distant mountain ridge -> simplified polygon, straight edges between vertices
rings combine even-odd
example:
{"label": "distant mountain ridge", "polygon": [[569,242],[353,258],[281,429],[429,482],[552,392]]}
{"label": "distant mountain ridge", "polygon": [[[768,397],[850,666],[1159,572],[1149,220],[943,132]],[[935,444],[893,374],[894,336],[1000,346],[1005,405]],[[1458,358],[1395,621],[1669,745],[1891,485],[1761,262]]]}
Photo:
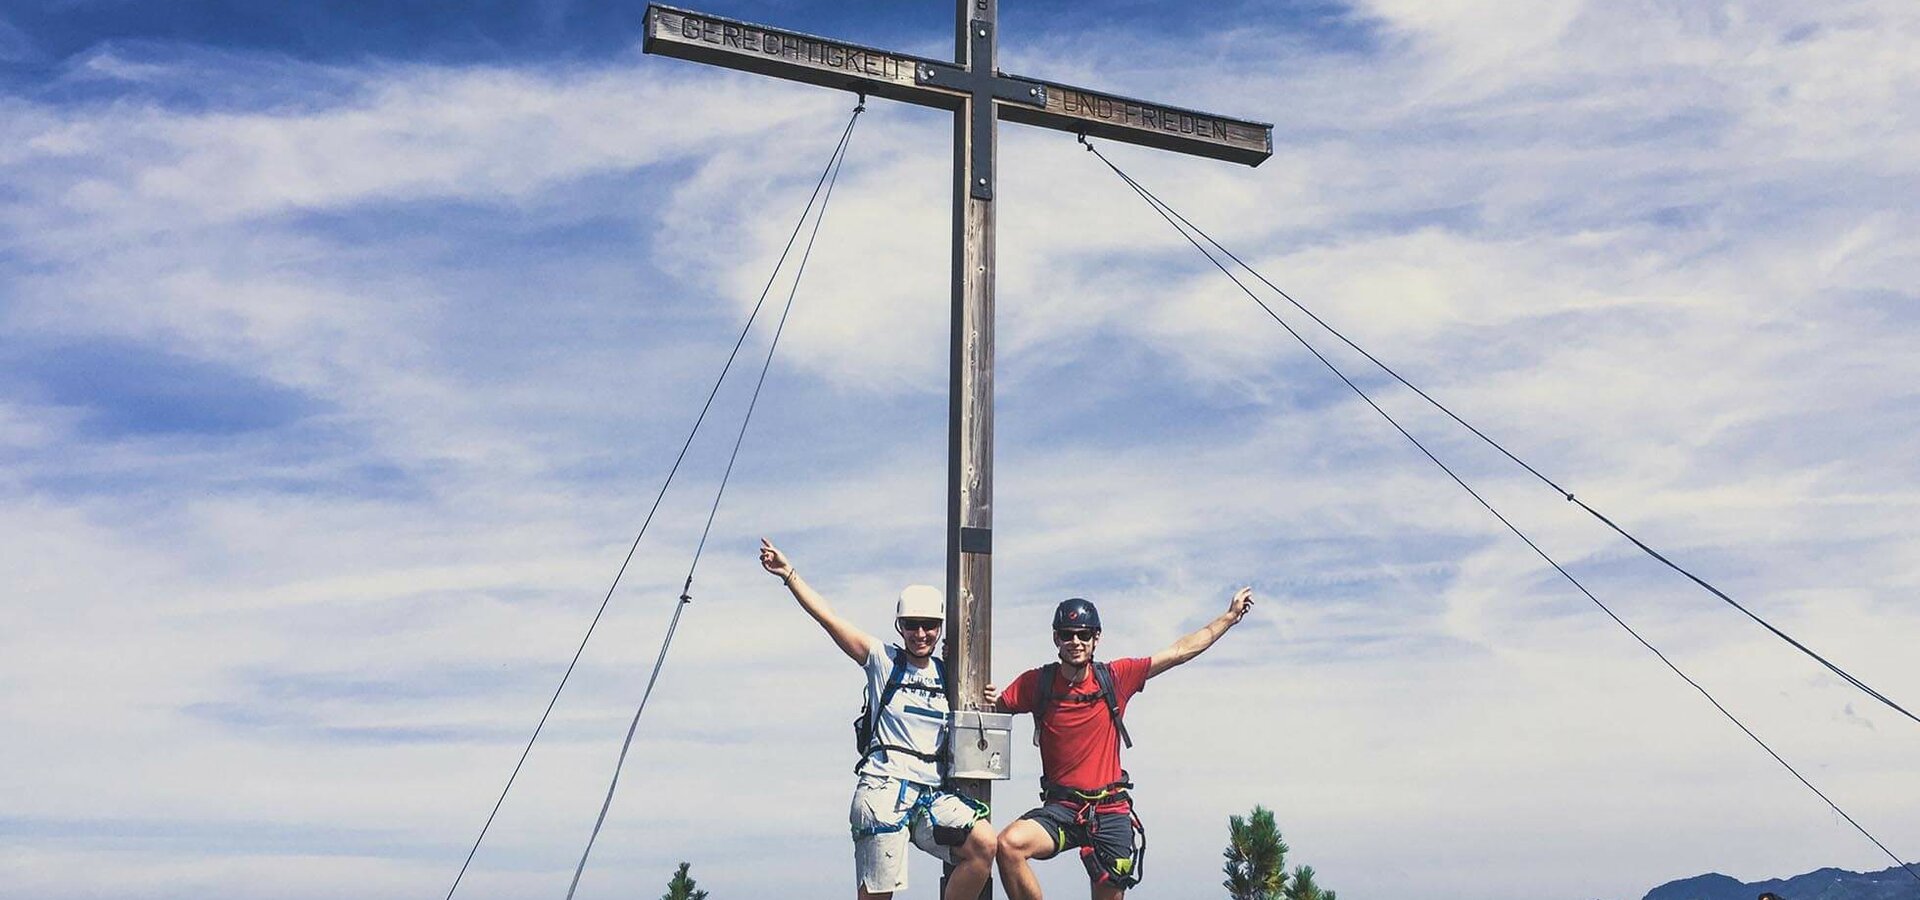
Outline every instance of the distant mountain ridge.
{"label": "distant mountain ridge", "polygon": [[1725,875],[1713,873],[1675,881],[1660,886],[1647,893],[1642,900],[1755,900],[1762,892],[1771,892],[1786,900],[1920,900],[1920,880],[1898,866],[1877,872],[1860,873],[1834,868],[1824,868],[1787,879],[1775,879],[1747,884]]}

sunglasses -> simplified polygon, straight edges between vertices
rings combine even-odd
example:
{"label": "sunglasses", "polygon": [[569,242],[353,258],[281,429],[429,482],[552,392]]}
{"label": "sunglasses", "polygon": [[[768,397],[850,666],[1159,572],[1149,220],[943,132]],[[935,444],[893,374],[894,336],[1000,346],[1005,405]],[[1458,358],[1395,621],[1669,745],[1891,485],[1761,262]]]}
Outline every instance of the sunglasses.
{"label": "sunglasses", "polygon": [[1077,640],[1084,643],[1090,643],[1098,637],[1099,631],[1090,629],[1056,629],[1054,633],[1057,641],[1064,643]]}
{"label": "sunglasses", "polygon": [[917,631],[934,632],[939,631],[943,624],[942,620],[914,618],[915,619],[898,619],[898,627],[903,632],[913,632]]}

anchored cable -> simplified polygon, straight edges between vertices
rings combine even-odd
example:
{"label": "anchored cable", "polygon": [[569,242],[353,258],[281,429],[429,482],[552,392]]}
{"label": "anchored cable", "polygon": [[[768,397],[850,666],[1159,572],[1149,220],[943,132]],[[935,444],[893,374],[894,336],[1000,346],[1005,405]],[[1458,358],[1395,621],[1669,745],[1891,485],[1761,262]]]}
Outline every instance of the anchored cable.
{"label": "anchored cable", "polygon": [[[1168,213],[1324,329],[1396,381],[1540,481],[1656,560],[1717,597],[1859,690],[1911,720],[1920,723],[1920,717],[1764,619],[1710,583],[1659,552],[1513,453],[1334,327],[1171,207],[1165,207]],[[1116,167],[1095,149],[1082,134],[1081,141],[1154,205],[1164,205],[1157,196]],[[1254,296],[1255,301],[1266,309],[1266,304]]]}
{"label": "anchored cable", "polygon": [[[1580,581],[1516,526],[1458,474],[1426,447],[1333,362],[1279,315],[1197,239],[1188,230],[1199,233],[1215,246],[1220,246],[1107,158],[1082,135],[1079,141],[1104,163],[1239,288],[1300,344],[1410,442],[1430,461],[1485,508],[1504,526],[1513,533],[1588,599],[1679,677],[1703,696],[1715,708],[1848,823],[1915,879],[1920,881],[1920,872],[1896,855],[1776,752],[1701,685],[1615,613]],[[1234,256],[1234,260],[1249,271],[1254,271]],[[1187,228],[1181,227],[1181,222],[1187,222]]]}
{"label": "anchored cable", "polygon": [[682,614],[692,600],[691,590],[695,573],[729,481],[780,340],[792,309],[802,277],[816,240],[848,146],[853,125],[865,108],[863,95],[847,125],[825,175],[825,190],[786,299],[785,305],[769,343],[768,349],[714,498],[654,666],[625,736],[601,807],[565,897],[572,900],[589,857],[606,818],[639,722],[659,676]]}
{"label": "anchored cable", "polygon": [[[781,268],[797,241],[798,236],[845,148],[855,120],[865,109],[864,104],[857,108],[844,129],[834,154],[817,179],[806,205],[770,275],[739,334],[635,537],[534,729],[446,895],[446,900],[452,899],[525,763],[594,633],[676,475],[686,457],[769,294]],[[676,625],[679,613],[677,608],[673,619]]]}
{"label": "anchored cable", "polygon": [[[1715,596],[1865,694],[1916,723],[1920,723],[1920,717],[1766,620],[1712,584],[1658,551],[1512,452],[1334,327],[1185,217],[1170,207],[1100,154],[1082,134],[1081,142],[1150,202],[1164,208],[1179,224],[1197,235],[1348,347],[1358,353],[1383,372],[1535,478],[1657,561]],[[1268,305],[1254,297],[1264,309]]]}

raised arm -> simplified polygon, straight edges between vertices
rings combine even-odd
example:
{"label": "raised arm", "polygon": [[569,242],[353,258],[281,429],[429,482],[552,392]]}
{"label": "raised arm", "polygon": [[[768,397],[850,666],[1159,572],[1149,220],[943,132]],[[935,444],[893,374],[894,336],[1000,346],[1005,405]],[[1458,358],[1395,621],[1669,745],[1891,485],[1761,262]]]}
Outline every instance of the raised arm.
{"label": "raised arm", "polygon": [[1244,617],[1253,604],[1251,587],[1243,587],[1234,594],[1227,611],[1200,629],[1179,639],[1167,648],[1152,655],[1147,676],[1150,679],[1197,656],[1211,646],[1227,631]]}
{"label": "raised arm", "polygon": [[858,664],[864,665],[879,642],[873,637],[835,614],[824,598],[801,579],[785,555],[763,537],[760,552],[760,564],[770,573],[780,578],[805,611],[818,622],[841,650]]}

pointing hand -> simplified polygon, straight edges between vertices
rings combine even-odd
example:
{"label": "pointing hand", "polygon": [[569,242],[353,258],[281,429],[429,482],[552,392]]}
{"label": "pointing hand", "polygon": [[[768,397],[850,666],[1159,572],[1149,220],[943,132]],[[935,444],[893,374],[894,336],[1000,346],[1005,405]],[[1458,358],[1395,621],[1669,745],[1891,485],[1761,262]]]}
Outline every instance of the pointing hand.
{"label": "pointing hand", "polygon": [[793,566],[786,556],[766,539],[762,538],[760,552],[760,564],[770,573],[785,580],[791,577]]}
{"label": "pointing hand", "polygon": [[1237,624],[1250,610],[1254,602],[1251,587],[1243,587],[1235,593],[1230,603],[1229,612],[1232,624]]}

